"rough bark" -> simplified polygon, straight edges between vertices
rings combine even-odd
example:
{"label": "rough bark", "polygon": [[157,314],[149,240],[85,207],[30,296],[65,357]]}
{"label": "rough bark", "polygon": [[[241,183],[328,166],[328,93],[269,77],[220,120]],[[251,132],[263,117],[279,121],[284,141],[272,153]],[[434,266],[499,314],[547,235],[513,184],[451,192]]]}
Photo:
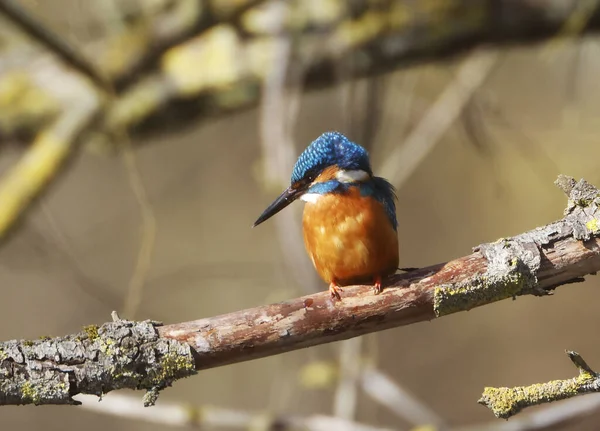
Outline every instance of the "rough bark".
{"label": "rough bark", "polygon": [[600,268],[600,191],[586,182],[561,176],[556,184],[570,197],[564,217],[553,223],[516,236],[476,247],[472,254],[455,260],[393,277],[382,294],[376,295],[369,286],[346,286],[341,302],[332,300],[327,291],[283,302],[190,322],[161,326],[152,323],[119,321],[103,325],[96,334],[93,327],[81,334],[48,340],[28,341],[12,341],[0,344],[0,404],[55,404],[74,403],[70,396],[80,393],[99,394],[124,387],[151,390],[146,403],[151,404],[160,390],[178,378],[188,376],[195,371],[258,358],[435,318],[521,295],[545,296],[561,285],[581,281],[583,276],[596,273]]}
{"label": "rough bark", "polygon": [[152,406],[159,391],[175,380],[194,374],[194,361],[190,346],[171,339],[159,337],[156,328],[157,322],[132,322],[120,320],[100,326],[88,326],[80,333],[58,338],[46,338],[38,340],[16,340],[0,343],[0,405],[23,404],[78,404],[71,396],[80,393],[93,394],[100,396],[113,390],[123,388],[148,390],[143,404]]}

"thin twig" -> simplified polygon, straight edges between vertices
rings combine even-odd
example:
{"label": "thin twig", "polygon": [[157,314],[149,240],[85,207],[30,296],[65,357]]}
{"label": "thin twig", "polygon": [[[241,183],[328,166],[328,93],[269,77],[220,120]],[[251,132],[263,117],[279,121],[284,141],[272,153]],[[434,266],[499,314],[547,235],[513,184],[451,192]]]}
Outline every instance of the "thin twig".
{"label": "thin twig", "polygon": [[124,314],[133,320],[142,300],[143,290],[145,285],[153,254],[157,231],[157,224],[153,209],[148,198],[146,190],[137,163],[133,148],[127,136],[123,136],[122,142],[123,146],[122,153],[124,162],[127,169],[130,184],[140,209],[141,219],[141,239],[136,262],[132,276],[130,280],[127,294],[124,305]]}
{"label": "thin twig", "polygon": [[[260,133],[262,150],[261,181],[269,189],[281,189],[286,187],[289,180],[288,167],[292,165],[294,157],[293,131],[295,127],[300,96],[303,71],[295,60],[293,35],[281,33],[274,41],[274,54],[268,66],[269,71],[264,78],[262,102],[260,108]],[[295,213],[290,211],[275,221],[277,237],[283,257],[283,271],[295,285],[305,288],[307,293],[313,291],[308,269],[306,263],[302,264],[303,250],[303,243]],[[282,409],[290,397],[292,389],[291,385],[280,384],[282,380],[289,379],[294,367],[284,366],[284,361],[280,356],[272,368],[273,377],[267,411],[277,411]],[[290,4],[272,3],[270,7],[274,17],[274,25],[281,30],[291,14]],[[276,291],[275,295],[281,296],[285,291]],[[294,68],[298,73],[293,73]]]}
{"label": "thin twig", "polygon": [[[264,82],[261,108],[260,125],[263,163],[261,167],[262,181],[268,188],[281,189],[289,185],[289,167],[293,165],[295,154],[293,135],[297,118],[297,111],[302,88],[303,68],[295,58],[293,35],[282,35],[275,40],[275,54]],[[277,236],[283,256],[286,272],[292,275],[291,279],[307,293],[314,292],[315,279],[310,270],[310,263],[304,254],[300,226],[293,211],[283,213],[275,221]],[[289,5],[282,3],[271,6],[281,29],[291,13]]]}
{"label": "thin twig", "polygon": [[559,47],[563,47],[568,36],[576,36],[584,33],[590,21],[598,11],[599,0],[582,0],[574,4],[570,12],[566,17],[561,27],[554,37],[550,38],[541,54],[542,58],[547,60],[555,58]]}
{"label": "thin twig", "polygon": [[443,430],[449,427],[442,418],[418,399],[395,382],[387,375],[373,367],[367,366],[362,371],[360,375],[360,383],[364,392],[380,404],[399,417],[416,427],[434,427],[431,429]]}
{"label": "thin twig", "polygon": [[361,354],[363,337],[358,337],[340,342],[339,357],[339,367],[340,375],[334,398],[333,411],[333,416],[347,420],[354,420],[355,418],[358,399],[358,380],[361,369],[362,356]]}
{"label": "thin twig", "polygon": [[428,154],[432,151],[451,125],[455,122],[476,91],[483,83],[493,69],[498,59],[499,54],[492,51],[474,53],[463,62],[455,78],[444,90],[402,145],[397,147],[387,158],[380,172],[382,176],[389,179],[396,187],[400,187],[404,182],[416,169]]}

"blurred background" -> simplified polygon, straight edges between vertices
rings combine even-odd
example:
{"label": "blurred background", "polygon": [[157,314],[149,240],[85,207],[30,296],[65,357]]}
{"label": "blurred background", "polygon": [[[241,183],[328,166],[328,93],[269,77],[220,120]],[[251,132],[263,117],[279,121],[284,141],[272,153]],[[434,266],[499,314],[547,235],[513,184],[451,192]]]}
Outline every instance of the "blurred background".
{"label": "blurred background", "polygon": [[[109,320],[112,309],[129,319],[152,319],[172,323],[217,315],[326,289],[303,251],[300,202],[258,228],[250,228],[255,219],[288,183],[295,158],[322,131],[339,130],[370,150],[374,171],[397,186],[401,267],[422,267],[469,254],[474,246],[528,230],[560,218],[567,199],[552,183],[560,172],[599,186],[600,42],[594,33],[600,13],[596,1],[373,1],[299,0],[290,2],[229,0],[23,0],[1,3],[34,17],[45,25],[38,38],[14,16],[0,15],[0,230],[5,236],[0,248],[0,336],[2,340],[62,335]],[[322,429],[434,429],[451,428],[494,429],[489,424],[506,425],[476,402],[485,386],[516,386],[575,376],[576,371],[563,351],[576,349],[593,367],[600,368],[600,346],[594,336],[600,317],[593,306],[600,298],[598,279],[590,277],[586,282],[561,288],[550,298],[522,297],[436,320],[336,343],[202,372],[165,391],[157,404],[188,412],[207,429],[287,429],[283,418],[341,418]],[[132,418],[102,408],[112,400],[124,407],[132,397],[141,405],[141,392],[109,393],[100,404],[92,397],[79,397],[84,407],[2,407],[1,429],[42,430],[159,430],[181,428],[189,417],[161,424],[173,411]],[[596,429],[600,413],[591,412],[573,419],[536,429]],[[94,72],[78,69],[77,56],[94,65]],[[72,48],[73,58],[60,54],[61,42]]]}

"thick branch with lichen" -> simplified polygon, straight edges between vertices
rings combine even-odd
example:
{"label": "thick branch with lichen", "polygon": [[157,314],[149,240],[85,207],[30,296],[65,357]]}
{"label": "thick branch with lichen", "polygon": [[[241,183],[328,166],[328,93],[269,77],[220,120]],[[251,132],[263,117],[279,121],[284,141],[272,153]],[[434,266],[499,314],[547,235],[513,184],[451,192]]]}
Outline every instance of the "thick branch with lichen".
{"label": "thick branch with lichen", "polygon": [[376,295],[366,286],[345,287],[342,301],[333,301],[326,291],[283,302],[190,322],[161,326],[146,322],[137,323],[120,321],[103,325],[98,332],[33,342],[16,341],[0,344],[0,404],[17,403],[57,404],[72,403],[71,396],[80,393],[100,394],[119,388],[145,389],[150,391],[149,405],[160,390],[178,378],[188,376],[195,371],[263,357],[435,318],[521,295],[547,295],[560,285],[581,281],[583,276],[596,273],[600,268],[600,191],[585,181],[561,176],[556,183],[570,198],[564,217],[558,221],[522,234],[477,247],[472,254],[452,261],[396,276],[389,280],[382,294]]}
{"label": "thick branch with lichen", "polygon": [[500,387],[502,388],[486,387],[478,403],[487,406],[498,418],[508,419],[527,407],[571,398],[583,394],[600,392],[600,374],[592,370],[578,353],[571,351],[567,351],[568,356],[579,371],[579,375],[574,378],[562,380],[554,380],[550,382],[512,388]]}
{"label": "thick branch with lichen", "polygon": [[71,396],[80,393],[101,395],[116,389],[127,388],[148,390],[144,400],[145,405],[153,404],[160,390],[170,385],[172,381],[194,374],[194,360],[190,346],[171,339],[159,337],[155,321],[133,322],[118,320],[101,326],[88,326],[80,333],[60,338],[46,338],[34,341],[16,340],[0,343],[0,405],[23,404],[78,404]]}

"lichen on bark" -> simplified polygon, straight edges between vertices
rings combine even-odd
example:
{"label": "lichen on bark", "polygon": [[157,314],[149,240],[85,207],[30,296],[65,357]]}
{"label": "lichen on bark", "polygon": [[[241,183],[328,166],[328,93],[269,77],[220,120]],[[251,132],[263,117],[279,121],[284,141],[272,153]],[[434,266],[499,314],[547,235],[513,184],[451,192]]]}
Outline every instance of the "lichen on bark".
{"label": "lichen on bark", "polygon": [[511,239],[502,238],[493,243],[483,244],[476,248],[487,260],[487,268],[485,274],[476,274],[461,283],[441,285],[434,289],[434,311],[437,317],[461,311],[466,311],[479,306],[504,299],[532,293],[541,294],[545,292],[536,290],[537,279],[536,273],[540,265],[540,254],[535,244],[520,240],[516,237]]}
{"label": "lichen on bark", "polygon": [[[485,274],[476,274],[464,281],[437,286],[434,291],[434,312],[437,317],[469,309],[500,300],[526,294],[541,296],[551,293],[552,287],[540,288],[537,277],[544,254],[544,248],[558,239],[570,236],[578,240],[587,241],[600,234],[599,222],[600,218],[600,194],[597,188],[583,180],[577,181],[561,174],[555,184],[565,192],[569,198],[564,218],[555,222],[510,238],[502,238],[494,242],[480,245],[473,250],[479,252],[487,260],[487,268]],[[576,276],[571,281],[581,281]]]}
{"label": "lichen on bark", "polygon": [[570,379],[554,380],[548,382],[510,388],[504,387],[486,387],[478,403],[486,406],[499,418],[508,419],[528,407],[570,398],[582,394],[600,392],[600,375],[591,369],[577,352],[567,351],[567,355],[579,370],[579,376]]}
{"label": "lichen on bark", "polygon": [[151,321],[137,322],[121,320],[96,327],[89,326],[79,333],[63,337],[35,340],[13,340],[0,343],[0,405],[31,404],[79,404],[72,396],[81,393],[100,396],[113,390],[125,388],[148,390],[148,396],[144,397],[145,406],[154,404],[159,391],[169,386],[175,380],[195,374],[195,363],[190,345],[170,339],[160,338],[156,329],[159,324]]}

